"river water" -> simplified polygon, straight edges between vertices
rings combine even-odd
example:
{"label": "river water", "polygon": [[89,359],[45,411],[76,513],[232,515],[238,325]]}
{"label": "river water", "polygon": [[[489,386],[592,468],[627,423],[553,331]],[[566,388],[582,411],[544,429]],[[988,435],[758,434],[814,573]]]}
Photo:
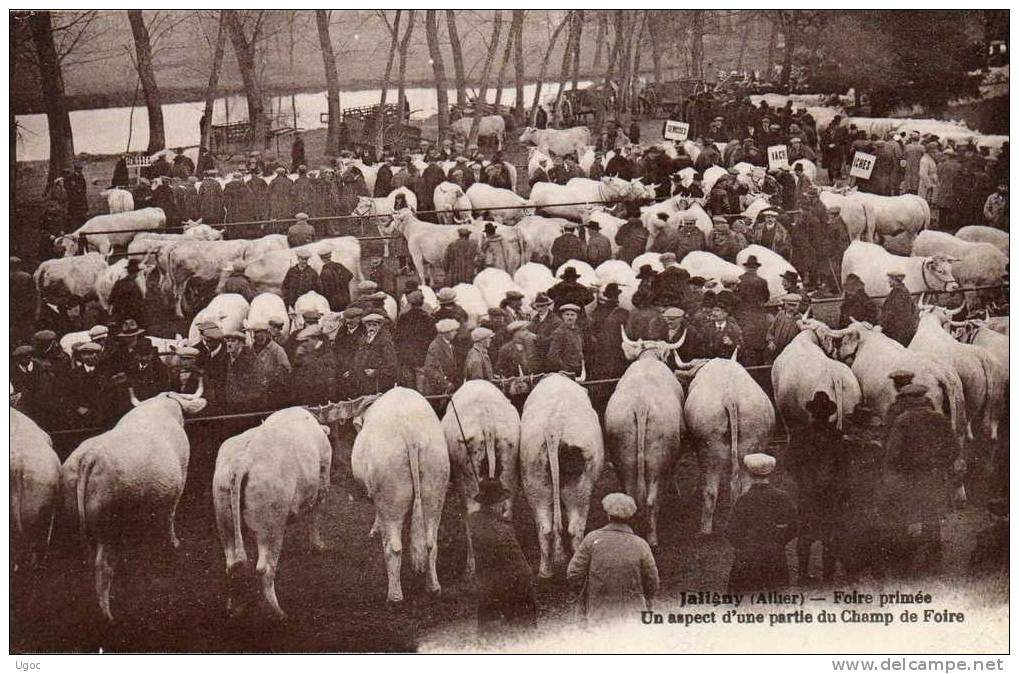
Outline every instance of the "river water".
{"label": "river water", "polygon": [[[143,104],[134,108],[132,117],[131,107],[121,107],[72,111],[70,118],[76,153],[103,154],[146,150],[148,143],[148,128],[147,111]],[[197,145],[200,139],[199,124],[204,108],[204,101],[196,101],[162,105],[167,148]],[[44,114],[16,115],[19,132],[17,147],[17,160],[24,161],[49,159],[48,120]],[[327,111],[326,91],[296,94],[294,98],[298,127],[305,129],[324,128],[320,116]],[[414,120],[426,119],[437,113],[435,88],[408,88],[406,95]],[[247,119],[246,103],[242,95],[216,99],[213,117],[216,124]],[[341,91],[340,99],[341,108],[366,106],[379,103],[381,89]],[[272,98],[273,111],[283,112],[292,121],[291,97]],[[515,103],[515,87],[505,87],[501,103],[511,105]],[[524,86],[524,104],[530,108],[536,84]],[[543,100],[550,92],[554,96],[558,82],[543,84]],[[387,101],[395,104],[397,92],[394,87],[387,95]],[[494,103],[496,92],[492,88],[485,98]],[[456,101],[456,90],[449,90],[449,101]]]}

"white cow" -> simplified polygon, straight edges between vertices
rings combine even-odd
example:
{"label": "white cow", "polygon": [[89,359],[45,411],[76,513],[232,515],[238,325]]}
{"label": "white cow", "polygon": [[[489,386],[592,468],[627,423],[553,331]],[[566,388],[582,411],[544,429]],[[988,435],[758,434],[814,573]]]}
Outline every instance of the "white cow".
{"label": "white cow", "polygon": [[[271,250],[247,263],[244,273],[257,291],[279,293],[287,271],[296,264],[296,249]],[[353,274],[352,285],[363,279],[360,242],[354,237],[337,237],[317,241],[299,248],[311,253],[308,264],[319,273],[323,264],[321,256],[337,251],[341,254],[338,262]]]}
{"label": "white cow", "polygon": [[893,255],[877,244],[853,241],[842,256],[841,280],[843,284],[850,273],[855,274],[863,281],[867,295],[874,297],[887,295],[890,291],[887,272],[895,270],[905,273],[904,284],[910,293],[954,291],[959,287],[953,275],[952,270],[954,259],[940,254],[929,257],[905,257]]}
{"label": "white cow", "polygon": [[435,210],[439,212],[437,218],[443,224],[450,224],[470,221],[472,217],[472,201],[464,192],[460,185],[452,182],[444,181],[435,187],[433,195]]}
{"label": "white cow", "polygon": [[291,321],[287,309],[281,296],[270,292],[263,292],[253,298],[250,304],[246,320],[243,327],[248,328],[258,323],[268,324],[271,319],[283,322],[283,334],[291,334]]}
{"label": "white cow", "polygon": [[638,183],[613,177],[604,177],[600,180],[593,180],[585,178],[573,178],[565,185],[543,182],[536,183],[530,192],[530,201],[539,213],[568,219],[579,223],[583,218],[585,210],[589,205],[607,203],[636,198],[644,198],[644,186]]}
{"label": "white cow", "polygon": [[292,331],[297,332],[305,327],[305,322],[303,316],[305,312],[316,311],[320,316],[324,316],[330,312],[328,300],[320,294],[314,291],[309,291],[298,297],[294,305],[294,318]]}
{"label": "white cow", "polygon": [[851,191],[847,193],[838,192],[827,189],[821,189],[819,196],[820,200],[827,209],[835,211],[839,220],[845,228],[851,241],[875,242],[877,218],[873,205],[868,201],[855,198],[856,192]]}
{"label": "white cow", "polygon": [[583,387],[563,375],[553,374],[540,380],[525,400],[521,422],[520,459],[522,486],[535,518],[540,549],[539,578],[550,578],[553,574],[553,565],[560,566],[566,561],[562,539],[564,505],[566,510],[566,530],[571,538],[573,551],[578,549],[585,533],[590,496],[601,473],[604,457],[604,449],[599,420]]}
{"label": "white cow", "polygon": [[[166,225],[166,216],[161,208],[150,207],[126,212],[98,215],[91,218],[75,231],[57,239],[55,246],[62,247],[64,256],[77,255],[79,236],[86,235],[88,251],[96,251],[107,257],[112,251],[115,245],[125,249],[138,230],[161,228]],[[92,232],[98,232],[98,234],[88,235]]]}
{"label": "white cow", "polygon": [[41,298],[50,289],[59,289],[67,292],[72,297],[81,300],[94,296],[96,290],[96,283],[100,275],[108,266],[105,257],[99,253],[91,252],[84,255],[44,260],[35,271],[34,278],[37,289]]}
{"label": "white cow", "polygon": [[856,192],[854,198],[870,204],[875,219],[874,230],[876,236],[885,237],[893,237],[905,232],[912,236],[916,235],[922,230],[930,226],[931,218],[930,207],[925,200],[917,195],[909,194],[894,196],[886,196],[868,193]]}
{"label": "white cow", "polygon": [[126,212],[135,210],[135,206],[133,196],[131,192],[125,189],[118,187],[112,187],[101,192],[101,196],[106,199],[109,213],[112,214]]}
{"label": "white cow", "polygon": [[[275,589],[275,577],[288,523],[310,515],[310,545],[317,550],[325,549],[319,530],[322,504],[329,489],[332,448],[328,438],[329,428],[320,424],[312,414],[299,406],[275,412],[256,427],[225,441],[219,450],[213,475],[212,492],[217,528],[224,551],[228,584],[227,611],[235,612],[244,600],[246,576],[257,574],[261,582],[263,596],[277,617],[286,620],[286,613],[280,608]],[[258,552],[255,570],[250,568],[242,533],[245,527],[254,534]]]}
{"label": "white cow", "polygon": [[462,283],[452,287],[456,294],[456,304],[462,308],[468,316],[467,327],[472,329],[478,325],[481,318],[487,316],[488,310],[488,305],[480,289],[471,284]]}
{"label": "white cow", "polygon": [[552,166],[552,160],[548,152],[548,148],[531,147],[528,152],[528,179],[532,178],[537,171],[541,166],[541,162],[545,161],[545,170],[548,171]]}
{"label": "white cow", "polygon": [[410,209],[416,213],[418,206],[417,198],[413,191],[406,187],[400,187],[395,189],[388,195],[384,197],[368,197],[360,196],[352,214],[361,217],[372,217],[387,218],[396,212],[395,203],[396,194],[403,194]]}
{"label": "white cow", "polygon": [[785,260],[782,256],[768,248],[755,244],[751,244],[738,253],[736,257],[737,264],[742,266],[751,255],[756,257],[761,266],[758,270],[758,275],[767,281],[770,297],[775,298],[786,293],[782,283],[782,274],[788,271],[796,272],[795,268]]}
{"label": "white cow", "polygon": [[[128,258],[123,258],[101,270],[96,279],[96,295],[104,311],[111,312],[110,298],[113,287],[117,281],[127,276]],[[145,265],[140,273],[136,275],[135,282],[144,298],[147,292],[147,274],[155,266]]]}
{"label": "white cow", "polygon": [[367,410],[352,449],[351,464],[354,477],[362,483],[377,512],[369,537],[380,536],[386,560],[388,583],[387,601],[402,602],[403,594],[400,579],[404,522],[409,512],[411,560],[415,571],[421,573],[427,569],[427,591],[437,594],[441,590],[437,575],[438,529],[450,475],[450,459],[442,427],[431,405],[418,392],[397,386],[386,392]]}
{"label": "white cow", "polygon": [[963,289],[1000,285],[1007,276],[1009,267],[1009,257],[993,244],[968,242],[945,232],[924,230],[913,240],[912,255],[922,257],[940,254],[952,257],[952,275]]}
{"label": "white cow", "polygon": [[532,302],[538,293],[544,293],[557,282],[546,265],[535,263],[528,263],[523,265],[514,273],[513,280],[522,290],[528,303]]}
{"label": "white cow", "polygon": [[591,144],[591,130],[584,126],[579,126],[568,129],[536,129],[532,127],[526,127],[519,138],[520,143],[525,144],[529,143],[535,146],[548,149],[552,154],[560,156],[572,153],[576,153],[579,158],[585,147]]}
{"label": "white cow", "polygon": [[975,243],[986,243],[994,245],[1006,255],[1009,255],[1009,234],[996,228],[979,225],[961,227],[956,233],[956,237],[964,241]]}
{"label": "white cow", "polygon": [[555,277],[558,279],[562,278],[564,270],[569,267],[573,267],[580,276],[578,282],[586,286],[597,286],[599,283],[599,279],[591,265],[584,261],[572,259],[563,263],[556,271]]}
{"label": "white cow", "polygon": [[173,548],[180,547],[174,525],[175,511],[185,485],[190,454],[189,440],[183,428],[184,415],[200,412],[206,405],[201,384],[195,394],[161,393],[140,403],[131,392],[134,409],[124,415],[110,431],[86,440],[70,455],[61,468],[61,487],[65,509],[75,517],[90,555],[94,556],[96,591],[100,609],[108,621],[113,620],[110,604],[110,591],[117,558],[131,535],[151,536],[155,532],[166,533]]}
{"label": "white cow", "polygon": [[488,308],[499,308],[501,303],[505,298],[507,292],[516,291],[523,294],[524,290],[516,283],[508,273],[501,269],[490,267],[479,272],[472,281],[472,285],[478,289],[483,297]]}
{"label": "white cow", "polygon": [[[506,396],[493,383],[483,380],[472,380],[464,383],[452,396],[441,423],[449,455],[452,479],[463,501],[465,510],[468,514],[478,511],[480,507],[474,499],[478,492],[480,479],[498,479],[511,495],[515,495],[518,482],[518,461],[520,437],[520,415]],[[465,517],[468,550],[467,575],[472,576],[475,570],[475,560],[468,521]],[[502,516],[511,521],[513,512],[513,496],[503,502]]]}
{"label": "white cow", "polygon": [[[499,115],[488,115],[482,117],[479,123],[477,137],[490,136],[496,136],[498,143],[498,148],[501,149],[503,145],[505,132],[505,120]],[[474,121],[474,117],[465,117],[450,123],[450,129],[456,137],[466,142],[469,136],[472,125]]]}
{"label": "white cow", "polygon": [[730,469],[730,497],[733,504],[743,492],[744,478],[742,459],[748,454],[765,450],[772,434],[775,418],[771,401],[746,370],[733,359],[716,359],[709,361],[698,369],[689,387],[684,409],[687,428],[697,447],[703,473],[702,510],[699,533],[706,535],[712,532],[713,520],[720,482],[726,467]]}
{"label": "white cow", "polygon": [[30,418],[12,407],[9,411],[10,433],[9,457],[10,469],[10,527],[11,557],[15,571],[24,566],[34,568],[48,547],[59,500],[59,481],[60,461],[52,446],[52,439]]}
{"label": "white cow", "polygon": [[514,224],[522,218],[533,214],[533,210],[528,201],[511,190],[497,188],[480,182],[476,182],[467,189],[466,198],[480,218],[483,211],[489,211],[488,218],[506,225]]}
{"label": "white cow", "polygon": [[197,326],[201,323],[210,321],[215,323],[223,331],[240,331],[249,314],[250,306],[246,299],[241,294],[228,293],[214,296],[206,306],[196,314],[191,323],[188,333],[188,340],[190,344],[197,344],[201,339],[201,335]]}
{"label": "white cow", "polygon": [[559,237],[570,222],[563,218],[549,218],[541,216],[531,215],[525,217],[515,224],[515,228],[523,238],[525,249],[525,260],[532,261],[536,258],[540,260],[551,260],[551,249],[555,239]]}
{"label": "white cow", "polygon": [[713,280],[723,284],[727,282],[736,282],[744,271],[739,265],[730,263],[711,253],[703,251],[690,251],[678,264],[692,276],[699,276],[707,280]]}

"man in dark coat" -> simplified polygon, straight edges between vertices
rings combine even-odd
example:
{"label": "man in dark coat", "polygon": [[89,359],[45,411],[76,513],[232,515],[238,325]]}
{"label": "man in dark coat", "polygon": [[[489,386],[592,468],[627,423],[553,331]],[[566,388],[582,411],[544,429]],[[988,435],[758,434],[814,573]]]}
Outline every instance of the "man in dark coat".
{"label": "man in dark coat", "polygon": [[337,399],[336,368],[333,350],[328,345],[319,325],[315,324],[304,328],[296,337],[297,343],[294,354],[291,378],[291,403],[296,404],[322,404]]}
{"label": "man in dark coat", "polygon": [[383,392],[393,387],[397,382],[399,367],[396,351],[389,331],[384,328],[385,318],[377,313],[364,316],[363,322],[365,332],[354,355],[351,371],[352,380],[359,386],[359,395],[367,395]]}
{"label": "man in dark coat", "polygon": [[393,173],[388,161],[382,164],[377,171],[373,194],[374,197],[384,197],[389,195],[394,189],[393,182]]}
{"label": "man in dark coat", "polygon": [[[225,223],[249,222],[254,219],[250,210],[251,193],[242,178],[242,173],[234,172],[231,180],[223,189],[223,200],[226,212]],[[230,228],[232,234],[237,235],[237,228]]]}
{"label": "man in dark coat", "polygon": [[197,177],[190,175],[187,179],[183,180],[177,190],[180,205],[178,213],[182,221],[186,219],[196,221],[201,218],[199,199],[199,195],[197,187],[199,181]]}
{"label": "man in dark coat", "polygon": [[244,274],[245,264],[242,260],[236,260],[224,266],[221,271],[228,275],[224,282],[222,293],[225,294],[229,293],[238,294],[242,296],[249,302],[257,295],[250,281]]}
{"label": "man in dark coat", "polygon": [[510,639],[521,636],[522,631],[536,628],[537,610],[533,574],[516,538],[513,526],[503,518],[505,500],[511,495],[497,479],[485,478],[479,484],[479,492],[474,498],[482,507],[468,516],[477,584],[477,623],[479,636],[485,639]]}
{"label": "man in dark coat", "polygon": [[295,215],[296,222],[289,227],[287,231],[287,240],[289,248],[295,248],[313,243],[316,237],[316,230],[314,226],[309,223],[309,217],[307,213],[302,211]]}
{"label": "man in dark coat", "polygon": [[349,307],[342,312],[343,323],[338,330],[333,342],[338,383],[338,398],[343,399],[352,399],[359,394],[357,383],[352,374],[354,358],[358,346],[362,340],[365,332],[360,320],[364,313],[363,309],[356,307]]}
{"label": "man in dark coat", "polygon": [[618,230],[615,237],[615,243],[620,246],[617,258],[630,264],[638,256],[646,252],[649,235],[640,218],[638,209],[634,207],[625,223]]}
{"label": "man in dark coat", "polygon": [[451,287],[461,283],[471,283],[473,280],[480,251],[476,242],[471,239],[472,230],[467,227],[459,227],[458,232],[458,239],[447,247],[444,257],[443,265],[446,275],[445,282],[446,286]]}
{"label": "man in dark coat", "polygon": [[270,191],[269,184],[257,173],[253,171],[250,179],[245,183],[250,195],[250,215],[253,220],[265,220],[269,219],[269,204],[270,200],[269,191]]}
{"label": "man in dark coat", "polygon": [[98,358],[101,347],[93,342],[80,344],[76,351],[78,362],[64,378],[60,378],[57,384],[63,392],[64,403],[69,411],[73,426],[79,428],[105,425],[109,417],[109,373],[98,366]]}
{"label": "man in dark coat", "polygon": [[770,297],[767,281],[756,274],[760,264],[755,255],[750,255],[744,263],[745,274],[741,275],[735,291],[736,303],[735,317],[741,328],[743,340],[743,348],[740,353],[742,363],[747,366],[760,365],[764,363],[766,348],[766,336],[769,326],[764,306],[768,302]]}
{"label": "man in dark coat", "polygon": [[193,174],[197,176],[204,176],[208,170],[215,170],[215,159],[206,148],[203,147],[199,149],[199,158]]}
{"label": "man in dark coat", "polygon": [[462,325],[456,320],[451,318],[442,318],[435,323],[436,335],[427,348],[423,366],[423,378],[426,395],[440,395],[454,391],[460,386],[461,374],[453,343]]}
{"label": "man in dark coat", "polygon": [[567,372],[578,376],[582,373],[584,366],[583,336],[578,325],[578,318],[581,312],[580,306],[573,304],[565,304],[558,308],[562,323],[550,336],[548,350],[545,361],[545,369],[549,372]]}
{"label": "man in dark coat", "polygon": [[342,311],[350,303],[350,283],[354,275],[338,261],[342,253],[334,250],[324,262],[319,277],[323,295],[329,303],[331,310],[335,312]]}
{"label": "man in dark coat", "polygon": [[136,210],[148,207],[152,205],[153,192],[149,180],[145,178],[140,177],[137,184],[132,190],[133,198]]}
{"label": "man in dark coat", "polygon": [[591,354],[590,373],[592,379],[616,378],[622,376],[628,366],[628,362],[622,351],[622,339],[621,328],[625,327],[629,317],[629,311],[619,306],[620,288],[616,283],[608,283],[598,298],[598,304],[591,316],[588,331],[589,338],[586,350]]}
{"label": "man in dark coat", "polygon": [[294,216],[293,201],[293,183],[288,177],[284,168],[280,167],[275,170],[276,176],[269,185],[269,211],[268,215],[270,219],[279,220],[288,219]]}
{"label": "man in dark coat", "polygon": [[675,247],[673,251],[678,261],[682,262],[683,258],[690,252],[704,250],[706,246],[704,233],[696,226],[696,218],[691,216],[686,216],[681,221],[675,237]]}
{"label": "man in dark coat", "polygon": [[611,243],[600,231],[600,224],[594,220],[585,225],[587,232],[587,240],[584,249],[585,251],[583,259],[590,264],[592,268],[596,268],[602,263],[612,258],[612,252]]}
{"label": "man in dark coat", "polygon": [[609,160],[605,168],[604,176],[617,177],[626,180],[631,180],[633,177],[634,169],[632,163],[625,157],[621,151],[617,151],[615,155]]}
{"label": "man in dark coat", "polygon": [[554,303],[558,312],[564,304],[573,304],[583,307],[590,303],[594,298],[593,292],[579,282],[580,276],[574,267],[568,266],[563,271],[558,282],[547,291],[548,296]]}
{"label": "man in dark coat", "polygon": [[783,589],[789,585],[789,571],[785,553],[785,545],[797,535],[797,508],[787,493],[770,485],[768,477],[774,469],[776,461],[771,455],[758,453],[745,456],[743,462],[752,479],[751,487],[735,502],[726,532],[726,537],[735,550],[735,556],[728,584],[728,592],[740,593]]}
{"label": "man in dark coat", "polygon": [[297,172],[299,165],[306,165],[305,146],[301,132],[295,132],[291,148],[291,171]]}
{"label": "man in dark coat", "polygon": [[282,283],[281,290],[285,302],[288,307],[293,307],[297,299],[302,295],[310,291],[321,292],[321,283],[318,273],[307,264],[311,254],[305,250],[296,251],[297,259],[297,264],[288,270]]}
{"label": "man in dark coat", "polygon": [[436,335],[435,321],[423,308],[423,294],[418,289],[407,294],[408,309],[400,316],[395,330],[394,339],[397,350],[397,355],[401,368],[401,380],[406,385],[419,390],[418,376],[425,363],[425,358],[430,344]]}
{"label": "man in dark coat", "polygon": [[128,382],[139,400],[144,400],[152,397],[159,393],[170,389],[170,378],[169,371],[164,363],[160,360],[157,347],[149,341],[139,346],[138,359],[131,362],[125,372]]}
{"label": "man in dark coat", "polygon": [[294,180],[292,190],[292,206],[295,212],[310,213],[313,209],[313,186],[311,180],[307,174],[307,167],[303,164],[297,167],[298,177]]}
{"label": "man in dark coat", "polygon": [[546,355],[548,351],[549,343],[552,333],[562,324],[562,320],[553,310],[553,301],[546,293],[539,293],[531,304],[534,313],[528,330],[537,337],[535,344],[538,361],[544,367]]}
{"label": "man in dark coat", "polygon": [[709,321],[704,327],[702,334],[704,352],[704,357],[713,358],[730,358],[735,350],[743,346],[743,337],[741,327],[729,316],[732,306],[731,292],[723,291],[713,298],[705,297],[705,304],[708,308],[708,315]]}
{"label": "man in dark coat", "polygon": [[215,171],[207,171],[199,189],[199,208],[204,224],[221,224],[224,220],[224,208],[223,189],[215,178]]}
{"label": "man in dark coat", "polygon": [[129,318],[134,318],[140,325],[145,325],[146,303],[139,283],[140,263],[137,258],[130,258],[127,265],[126,276],[117,280],[112,287],[109,300],[111,310],[112,322],[119,324]]}
{"label": "man in dark coat", "polygon": [[866,293],[864,284],[856,274],[851,273],[847,275],[843,285],[844,297],[841,307],[840,318],[837,329],[845,328],[851,323],[851,319],[876,325],[879,317],[877,307]]}
{"label": "man in dark coat", "polygon": [[905,286],[903,281],[905,274],[897,269],[887,273],[891,290],[881,309],[879,321],[884,334],[907,347],[915,334],[919,318],[918,310],[915,301]]}
{"label": "man in dark coat", "polygon": [[575,233],[576,223],[568,223],[564,225],[564,232],[554,240],[551,248],[552,262],[551,267],[553,271],[557,270],[561,265],[572,259],[578,260],[582,260],[584,256],[584,244]]}
{"label": "man in dark coat", "polygon": [[75,228],[85,221],[88,212],[87,185],[83,172],[83,164],[78,161],[74,161],[74,173],[65,179],[64,184],[67,194],[68,223],[70,227]]}
{"label": "man in dark coat", "polygon": [[177,211],[175,193],[169,183],[169,179],[159,179],[159,183],[152,193],[151,206],[161,208],[164,212],[166,216],[166,227],[175,227],[179,225],[181,220],[181,216]]}
{"label": "man in dark coat", "polygon": [[[428,164],[422,173],[418,184],[418,188],[415,192],[418,198],[419,211],[429,211],[434,210],[434,191],[437,186],[446,180],[446,175],[442,168],[437,164],[437,159],[434,155],[427,159]],[[421,219],[430,222],[437,222],[435,214],[426,212],[421,214]]]}
{"label": "man in dark coat", "polygon": [[688,272],[677,264],[677,256],[671,252],[662,253],[660,260],[664,267],[663,271],[657,277],[654,288],[654,303],[661,307],[682,307],[685,303],[685,297],[687,293],[690,276]]}
{"label": "man in dark coat", "polygon": [[229,356],[224,344],[224,333],[215,322],[198,326],[201,337],[201,341],[193,347],[199,351],[194,362],[203,375],[206,388],[206,397],[210,400],[210,404],[218,404],[221,398],[225,398],[226,375]]}
{"label": "man in dark coat", "polygon": [[457,184],[465,191],[475,182],[474,172],[467,166],[467,158],[462,156],[457,156],[455,165],[448,170],[448,180]]}
{"label": "man in dark coat", "polygon": [[119,157],[114,169],[113,176],[111,180],[111,185],[118,187],[127,187],[129,183],[129,178],[126,160],[128,155],[124,154]]}
{"label": "man in dark coat", "polygon": [[20,396],[18,407],[24,413],[45,429],[58,426],[64,415],[56,394],[58,384],[51,365],[45,360],[34,356],[32,347],[24,344],[14,349],[10,370],[9,381],[14,394]]}

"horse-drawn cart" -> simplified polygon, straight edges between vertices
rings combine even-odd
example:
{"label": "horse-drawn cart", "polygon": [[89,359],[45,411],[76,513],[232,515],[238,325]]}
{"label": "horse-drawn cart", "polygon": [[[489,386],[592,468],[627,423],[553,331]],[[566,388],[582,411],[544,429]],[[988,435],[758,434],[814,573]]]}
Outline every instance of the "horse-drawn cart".
{"label": "horse-drawn cart", "polygon": [[[379,105],[374,105],[342,109],[340,128],[340,141],[342,147],[367,149],[375,146],[378,131],[379,117]],[[405,122],[400,124],[397,104],[386,104],[381,117],[383,151],[398,151],[419,144],[421,136],[421,129]],[[328,123],[328,113],[322,113],[321,122]],[[405,109],[404,120],[409,119],[410,111]]]}
{"label": "horse-drawn cart", "polygon": [[281,136],[289,135],[300,129],[284,124],[285,116],[266,116],[264,139],[257,139],[252,124],[249,120],[212,125],[210,132],[210,153],[219,161],[229,161],[237,156],[242,156],[253,149],[268,149],[273,140],[277,140],[277,151],[279,151],[278,140]]}

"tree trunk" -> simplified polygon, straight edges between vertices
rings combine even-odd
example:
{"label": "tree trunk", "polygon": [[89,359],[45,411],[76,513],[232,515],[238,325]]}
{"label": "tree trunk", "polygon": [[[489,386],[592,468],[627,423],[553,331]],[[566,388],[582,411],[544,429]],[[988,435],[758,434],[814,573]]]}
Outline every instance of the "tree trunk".
{"label": "tree trunk", "polygon": [[523,21],[525,10],[514,10],[520,14],[515,45],[515,82],[516,90],[514,112],[514,116],[518,123],[522,123],[525,117],[524,85],[525,71],[525,67],[523,53]]}
{"label": "tree trunk", "polygon": [[440,141],[447,136],[449,124],[449,108],[448,93],[446,88],[445,71],[441,48],[439,44],[436,10],[427,10],[425,23],[426,35],[436,89],[438,113],[438,137]]}
{"label": "tree trunk", "polygon": [[[645,10],[641,18],[640,25],[636,34],[636,42],[633,66],[631,76],[631,99],[633,94],[636,90],[637,83],[641,76],[641,66],[643,38],[648,25],[648,16],[651,10]],[[631,100],[631,107],[634,102]]]}
{"label": "tree trunk", "polygon": [[491,70],[498,48],[502,25],[502,14],[501,10],[496,10],[495,20],[492,37],[486,58],[477,99],[474,106],[474,114],[467,142],[468,146],[476,144],[481,120],[484,115],[483,109],[487,95],[488,81]]}
{"label": "tree trunk", "polygon": [[777,40],[778,28],[778,23],[773,17],[771,20],[771,31],[767,48],[767,59],[765,81],[771,81],[770,79],[774,63],[774,52]]}
{"label": "tree trunk", "polygon": [[73,137],[66,103],[62,73],[53,38],[52,18],[50,11],[39,11],[30,15],[29,20],[39,67],[39,78],[46,110],[50,145],[50,155],[47,185],[51,184],[63,171],[71,169],[74,155]]}
{"label": "tree trunk", "polygon": [[384,130],[385,108],[388,90],[391,82],[391,72],[399,40],[399,33],[402,11],[397,9],[392,30],[390,47],[381,92],[379,107],[375,121],[376,125],[376,137],[375,141],[376,151],[376,158],[380,160],[384,150]]}
{"label": "tree trunk", "polygon": [[690,52],[692,76],[696,78],[703,79],[704,75],[703,70],[703,10],[691,11],[691,37]]}
{"label": "tree trunk", "polygon": [[610,57],[603,88],[602,105],[599,110],[598,117],[598,125],[601,126],[604,121],[605,115],[609,108],[610,102],[611,85],[615,71],[616,63],[622,50],[624,31],[624,12],[621,10],[615,10],[615,34],[614,45]]}
{"label": "tree trunk", "polygon": [[791,90],[791,71],[794,51],[796,42],[795,37],[795,30],[793,26],[793,22],[789,19],[784,18],[782,22],[782,31],[785,43],[784,50],[781,85],[788,95]]}
{"label": "tree trunk", "polygon": [[498,74],[495,101],[497,108],[501,103],[505,74],[508,66],[514,42],[517,38],[518,20],[523,18],[519,10],[514,10],[510,29],[508,33],[501,66]]}
{"label": "tree trunk", "polygon": [[244,33],[243,28],[235,10],[223,10],[236,58],[244,86],[248,109],[248,120],[251,125],[252,132],[251,143],[255,146],[264,146],[267,137],[266,120],[264,112],[264,103],[256,65],[255,52],[255,46],[258,37],[257,28],[250,41]]}
{"label": "tree trunk", "polygon": [[597,31],[595,41],[595,51],[592,66],[595,70],[600,67],[602,54],[603,44],[607,30],[607,14],[603,11],[599,11],[597,19]]}
{"label": "tree trunk", "polygon": [[212,66],[204,100],[205,104],[203,117],[207,122],[202,130],[201,147],[210,148],[211,131],[214,112],[214,104],[218,82],[225,50],[226,30],[226,13],[221,11],[218,26],[217,37],[214,49]]}
{"label": "tree trunk", "polygon": [[137,60],[135,64],[145,99],[148,116],[149,136],[147,153],[151,154],[165,148],[165,131],[160,96],[153,69],[151,44],[148,30],[145,25],[141,10],[127,10],[136,49]]}
{"label": "tree trunk", "polygon": [[567,34],[567,38],[562,57],[559,81],[559,85],[553,109],[558,110],[568,75],[568,70],[575,37],[575,18],[576,14],[575,10],[570,10],[566,19],[569,25],[569,29]]}
{"label": "tree trunk", "polygon": [[335,56],[331,40],[329,24],[329,13],[325,10],[315,10],[319,38],[327,84],[327,96],[328,124],[325,153],[328,156],[335,156],[339,153],[341,113],[339,84]]}
{"label": "tree trunk", "polygon": [[582,42],[581,40],[583,31],[584,19],[584,10],[577,10],[576,27],[576,33],[573,56],[573,73],[572,90],[576,91],[579,87],[579,80],[580,62]]}
{"label": "tree trunk", "polygon": [[531,123],[536,125],[537,112],[539,108],[541,92],[549,59],[562,30],[566,25],[569,17],[567,14],[554,30],[547,46],[540,68],[532,105],[532,116]]}
{"label": "tree trunk", "polygon": [[447,28],[453,58],[455,75],[455,82],[457,94],[457,105],[462,108],[467,105],[465,74],[461,43],[457,31],[454,12],[453,10],[446,10]]}
{"label": "tree trunk", "polygon": [[649,34],[652,50],[652,56],[655,84],[660,86],[662,79],[662,70],[660,38],[657,17],[654,16],[652,10],[648,10],[651,14],[649,22]]}
{"label": "tree trunk", "polygon": [[632,66],[633,26],[637,23],[631,13],[627,13],[625,28],[625,40],[622,53],[618,81],[618,91],[616,103],[617,114],[620,114],[628,109],[629,105],[630,81]]}
{"label": "tree trunk", "polygon": [[744,24],[741,37],[740,48],[738,59],[736,67],[737,72],[741,72],[746,49],[750,32],[751,24],[751,16],[744,17]]}
{"label": "tree trunk", "polygon": [[405,89],[406,64],[407,54],[415,20],[415,10],[409,10],[406,30],[399,47],[400,61],[398,79],[398,114],[397,123],[401,125],[405,122],[404,114],[406,100]]}

